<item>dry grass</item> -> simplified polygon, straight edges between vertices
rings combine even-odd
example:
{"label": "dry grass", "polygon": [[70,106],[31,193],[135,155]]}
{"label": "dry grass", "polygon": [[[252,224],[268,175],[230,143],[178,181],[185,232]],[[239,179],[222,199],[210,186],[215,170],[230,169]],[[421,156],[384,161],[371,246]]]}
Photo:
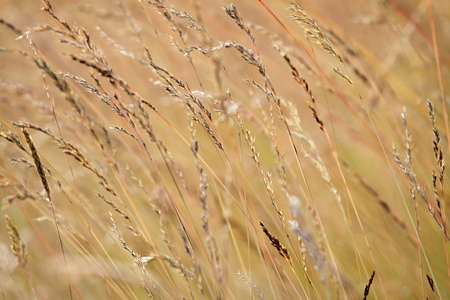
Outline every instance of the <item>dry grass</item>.
{"label": "dry grass", "polygon": [[445,162],[450,150],[446,89],[450,66],[448,34],[450,7],[446,1],[313,1],[309,3],[297,1],[238,0],[234,2],[201,0],[93,1],[0,1],[0,196],[5,223],[0,234],[0,286],[3,299],[205,299],[448,299],[450,295],[450,268],[447,211],[449,190]]}

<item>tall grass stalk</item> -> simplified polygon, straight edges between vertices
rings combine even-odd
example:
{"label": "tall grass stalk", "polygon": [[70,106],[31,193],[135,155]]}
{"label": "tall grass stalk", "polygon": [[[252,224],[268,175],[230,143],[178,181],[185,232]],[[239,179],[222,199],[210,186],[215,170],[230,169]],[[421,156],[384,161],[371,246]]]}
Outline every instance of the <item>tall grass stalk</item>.
{"label": "tall grass stalk", "polygon": [[446,162],[450,149],[446,86],[450,76],[449,33],[450,5],[445,1],[316,1],[210,0],[22,1],[0,0],[0,197],[4,224],[0,236],[0,286],[3,299],[446,299],[450,297],[450,268],[447,214],[448,196]]}

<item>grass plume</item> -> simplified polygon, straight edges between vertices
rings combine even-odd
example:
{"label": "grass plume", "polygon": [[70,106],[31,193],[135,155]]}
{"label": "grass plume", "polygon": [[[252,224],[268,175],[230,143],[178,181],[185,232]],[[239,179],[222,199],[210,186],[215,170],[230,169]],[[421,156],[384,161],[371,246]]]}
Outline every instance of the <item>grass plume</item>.
{"label": "grass plume", "polygon": [[359,299],[415,299],[450,298],[450,271],[448,221],[449,188],[446,166],[450,142],[445,85],[450,75],[449,41],[445,39],[450,16],[445,0],[430,1],[417,7],[406,1],[394,0],[381,4],[338,1],[186,0],[106,1],[102,0],[70,2],[58,0],[26,1],[0,0],[0,198],[5,230],[0,231],[0,283],[4,299],[142,299]]}

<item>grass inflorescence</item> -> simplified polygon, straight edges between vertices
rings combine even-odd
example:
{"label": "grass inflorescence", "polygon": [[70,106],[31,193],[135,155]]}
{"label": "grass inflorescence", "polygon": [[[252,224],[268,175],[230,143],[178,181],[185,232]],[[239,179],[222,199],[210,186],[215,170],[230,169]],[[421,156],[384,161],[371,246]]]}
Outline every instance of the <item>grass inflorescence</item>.
{"label": "grass inflorescence", "polygon": [[0,198],[4,223],[0,236],[0,286],[3,299],[312,299],[446,299],[450,297],[450,272],[446,162],[450,149],[446,88],[450,73],[448,27],[450,7],[444,0],[375,2],[262,0],[210,1],[206,0],[30,1],[0,0]]}

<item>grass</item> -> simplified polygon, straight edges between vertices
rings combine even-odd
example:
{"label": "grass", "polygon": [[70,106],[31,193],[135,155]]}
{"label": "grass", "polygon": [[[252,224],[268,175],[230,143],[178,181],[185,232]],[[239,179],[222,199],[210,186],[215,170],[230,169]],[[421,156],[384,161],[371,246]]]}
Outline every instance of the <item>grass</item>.
{"label": "grass", "polygon": [[173,0],[123,1],[0,1],[0,194],[4,224],[0,234],[0,285],[3,299],[204,299],[446,299],[450,297],[450,267],[446,208],[449,203],[445,162],[450,150],[446,87],[449,77],[448,36],[450,4],[443,0],[367,2],[332,1],[240,1]]}

